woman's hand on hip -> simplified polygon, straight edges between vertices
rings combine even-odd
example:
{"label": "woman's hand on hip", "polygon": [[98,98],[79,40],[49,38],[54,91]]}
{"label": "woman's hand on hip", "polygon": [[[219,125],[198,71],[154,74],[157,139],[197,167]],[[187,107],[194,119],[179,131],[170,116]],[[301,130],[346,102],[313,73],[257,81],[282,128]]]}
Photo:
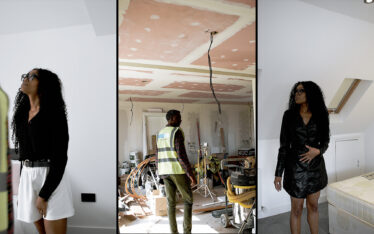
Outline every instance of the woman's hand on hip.
{"label": "woman's hand on hip", "polygon": [[39,196],[38,197],[36,203],[36,207],[40,214],[44,217],[46,216],[47,206],[47,204],[48,202],[44,200],[44,199]]}
{"label": "woman's hand on hip", "polygon": [[306,148],[310,149],[309,150],[309,151],[305,153],[300,155],[301,156],[303,157],[298,161],[304,162],[307,162],[308,163],[313,159],[320,154],[320,150],[316,148],[306,145]]}
{"label": "woman's hand on hip", "polygon": [[282,184],[282,177],[280,177],[276,176],[274,182],[275,189],[279,192],[280,190],[281,192]]}

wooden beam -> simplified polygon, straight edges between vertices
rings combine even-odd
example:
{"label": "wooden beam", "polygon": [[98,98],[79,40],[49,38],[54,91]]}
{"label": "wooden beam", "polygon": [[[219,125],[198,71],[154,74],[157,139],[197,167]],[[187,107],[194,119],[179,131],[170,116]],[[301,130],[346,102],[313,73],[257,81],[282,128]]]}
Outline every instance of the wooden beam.
{"label": "wooden beam", "polygon": [[[194,209],[193,212],[194,213],[198,213],[211,211],[223,209],[227,206],[224,205],[220,205],[222,206],[215,206],[203,208],[198,209]],[[231,204],[226,207],[230,208],[232,207],[232,204]]]}

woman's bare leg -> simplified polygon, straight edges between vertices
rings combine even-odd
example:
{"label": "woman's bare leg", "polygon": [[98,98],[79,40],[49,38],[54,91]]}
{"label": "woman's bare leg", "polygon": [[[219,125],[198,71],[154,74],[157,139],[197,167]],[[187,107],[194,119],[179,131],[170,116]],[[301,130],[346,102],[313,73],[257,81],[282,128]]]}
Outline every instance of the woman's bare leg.
{"label": "woman's bare leg", "polygon": [[319,219],[318,206],[318,200],[320,195],[320,191],[317,192],[309,195],[308,195],[306,199],[307,209],[307,218],[311,234],[318,234]]}
{"label": "woman's bare leg", "polygon": [[43,219],[41,219],[35,222],[34,223],[38,232],[40,233],[38,234],[46,234],[44,224]]}
{"label": "woman's bare leg", "polygon": [[67,218],[63,218],[65,219],[53,220],[44,220],[44,227],[45,225],[46,234],[66,234],[67,230]]}
{"label": "woman's bare leg", "polygon": [[303,209],[304,199],[305,198],[297,198],[291,197],[291,208],[290,223],[291,233],[294,234],[300,234],[301,230],[301,218]]}

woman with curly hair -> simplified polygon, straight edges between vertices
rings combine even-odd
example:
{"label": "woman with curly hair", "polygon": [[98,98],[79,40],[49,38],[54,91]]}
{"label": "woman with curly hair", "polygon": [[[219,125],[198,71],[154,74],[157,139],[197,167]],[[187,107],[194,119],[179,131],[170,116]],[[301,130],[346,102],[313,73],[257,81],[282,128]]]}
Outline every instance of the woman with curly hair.
{"label": "woman with curly hair", "polygon": [[39,233],[56,234],[65,234],[67,227],[67,218],[74,215],[74,210],[72,202],[72,196],[69,183],[64,173],[67,160],[67,154],[69,137],[68,130],[66,108],[65,103],[63,99],[60,80],[56,74],[48,70],[37,68],[22,76],[22,84],[15,100],[14,114],[12,124],[13,136],[16,152],[19,153],[21,164],[21,175],[18,196],[17,219],[30,223],[34,223]]}
{"label": "woman with curly hair", "polygon": [[318,201],[320,194],[320,190],[326,187],[328,180],[323,154],[327,150],[330,138],[329,121],[329,116],[327,108],[325,104],[323,94],[319,86],[311,81],[303,81],[295,84],[291,92],[289,102],[289,108],[285,112],[283,116],[280,138],[280,145],[274,183],[276,190],[280,192],[282,185],[282,175],[284,170],[283,186],[285,190],[291,197],[291,205],[290,226],[292,234],[300,233],[301,229],[301,218],[304,201],[306,198],[307,212],[307,218],[311,234],[318,234]]}

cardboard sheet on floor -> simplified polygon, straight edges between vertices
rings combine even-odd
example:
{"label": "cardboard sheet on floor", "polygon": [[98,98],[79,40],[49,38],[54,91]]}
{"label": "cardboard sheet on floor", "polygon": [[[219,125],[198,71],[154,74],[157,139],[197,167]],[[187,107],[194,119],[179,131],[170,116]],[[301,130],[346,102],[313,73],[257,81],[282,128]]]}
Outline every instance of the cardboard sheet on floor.
{"label": "cardboard sheet on floor", "polygon": [[151,194],[148,197],[149,205],[152,212],[157,216],[167,216],[167,201],[166,197],[162,197],[159,190],[153,190]]}
{"label": "cardboard sheet on floor", "polygon": [[125,214],[125,212],[119,212],[118,220],[119,224],[119,227],[126,226],[130,225],[129,224],[137,219],[136,216],[132,215]]}

